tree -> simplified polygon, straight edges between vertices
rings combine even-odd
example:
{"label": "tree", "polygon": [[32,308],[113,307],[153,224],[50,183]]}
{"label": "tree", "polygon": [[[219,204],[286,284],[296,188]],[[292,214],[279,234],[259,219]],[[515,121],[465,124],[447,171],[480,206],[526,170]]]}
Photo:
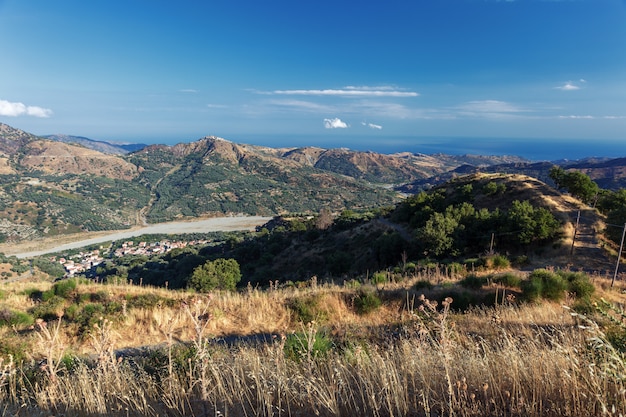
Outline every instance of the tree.
{"label": "tree", "polygon": [[241,279],[241,275],[239,263],[234,259],[227,259],[219,258],[214,261],[208,261],[204,264],[195,268],[188,283],[188,287],[200,292],[208,292],[215,289],[226,290],[235,290],[237,284]]}
{"label": "tree", "polygon": [[545,241],[557,235],[560,228],[560,223],[546,208],[535,208],[527,201],[521,201],[515,200],[512,205],[507,214],[508,224],[516,234],[518,242],[523,245],[527,245],[533,242]]}
{"label": "tree", "polygon": [[424,226],[418,232],[418,237],[424,246],[427,252],[435,256],[439,256],[451,252],[454,244],[453,234],[459,224],[457,220],[451,216],[446,216],[446,214],[434,212]]}
{"label": "tree", "polygon": [[566,172],[561,167],[553,167],[550,171],[550,178],[552,178],[558,188],[564,188],[571,194],[588,204],[599,194],[599,186],[588,176],[581,172],[577,171]]}
{"label": "tree", "polygon": [[329,208],[325,207],[320,210],[319,214],[316,219],[315,224],[318,229],[323,230],[328,229],[333,223],[333,217],[332,213]]}

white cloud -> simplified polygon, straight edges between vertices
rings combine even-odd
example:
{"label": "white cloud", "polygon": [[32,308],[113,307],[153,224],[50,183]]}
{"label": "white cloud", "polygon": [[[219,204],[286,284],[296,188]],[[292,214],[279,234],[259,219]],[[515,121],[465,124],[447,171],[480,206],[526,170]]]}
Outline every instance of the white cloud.
{"label": "white cloud", "polygon": [[563,116],[558,116],[559,119],[595,119],[595,117],[590,115],[561,115]]}
{"label": "white cloud", "polygon": [[479,117],[498,118],[507,117],[514,117],[521,113],[528,111],[515,105],[507,102],[496,100],[480,100],[478,101],[471,101],[456,107],[460,116]]}
{"label": "white cloud", "polygon": [[182,89],[180,90],[179,91],[179,92],[184,93],[191,93],[193,94],[198,93],[198,90],[194,89]]}
{"label": "white cloud", "polygon": [[[578,90],[581,88],[570,81],[569,81],[564,84],[565,85],[555,87],[555,89],[557,89],[563,91],[573,91]],[[584,82],[586,81],[581,79],[580,82]]]}
{"label": "white cloud", "polygon": [[4,100],[0,100],[0,116],[6,116],[15,117],[24,115],[42,118],[48,118],[53,114],[52,110],[36,106],[27,106],[20,102],[11,102]]}
{"label": "white cloud", "polygon": [[284,90],[275,90],[271,92],[259,92],[262,94],[287,95],[327,96],[360,97],[415,97],[419,96],[419,93],[410,91],[405,91],[391,87],[385,86],[379,87],[357,86],[348,86],[341,89],[306,89]]}
{"label": "white cloud", "polygon": [[338,118],[335,118],[331,119],[324,119],[324,126],[326,129],[347,128],[349,127],[349,125]]}
{"label": "white cloud", "polygon": [[372,129],[379,130],[381,130],[383,126],[371,123],[362,122],[362,125],[368,127]]}
{"label": "white cloud", "polygon": [[332,106],[318,104],[310,101],[300,100],[269,100],[268,103],[275,106],[286,108],[293,110],[297,110],[307,112],[312,112],[331,113],[337,110]]}

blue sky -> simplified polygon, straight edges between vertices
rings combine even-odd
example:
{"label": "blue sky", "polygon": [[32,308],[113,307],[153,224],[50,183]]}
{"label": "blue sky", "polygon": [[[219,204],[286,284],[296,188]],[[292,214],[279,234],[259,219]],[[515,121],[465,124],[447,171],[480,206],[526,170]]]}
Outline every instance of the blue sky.
{"label": "blue sky", "polygon": [[309,145],[354,147],[358,144],[404,144],[416,137],[537,138],[552,140],[593,139],[601,143],[626,144],[626,0],[506,0],[268,1],[59,0],[0,0],[0,121],[36,134],[64,133],[105,140],[171,143],[195,140],[206,135],[216,135],[238,142],[258,141],[271,146]]}

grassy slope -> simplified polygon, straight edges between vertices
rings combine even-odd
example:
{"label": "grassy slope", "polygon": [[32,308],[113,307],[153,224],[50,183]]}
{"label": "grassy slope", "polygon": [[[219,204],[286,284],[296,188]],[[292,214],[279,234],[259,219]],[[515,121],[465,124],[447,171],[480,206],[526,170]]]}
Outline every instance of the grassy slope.
{"label": "grassy slope", "polygon": [[[453,280],[436,272],[377,287],[384,304],[372,312],[360,315],[356,307],[359,290],[335,286],[318,286],[312,283],[308,287],[218,294],[209,297],[146,287],[84,284],[67,293],[58,310],[66,309],[62,325],[56,330],[56,320],[49,320],[45,327],[24,325],[2,329],[2,346],[22,347],[25,361],[46,358],[48,366],[21,376],[15,387],[6,384],[0,392],[9,405],[4,415],[13,415],[21,403],[29,415],[46,415],[55,410],[75,415],[111,414],[124,415],[126,407],[134,415],[182,414],[212,411],[266,415],[275,407],[285,407],[283,415],[313,414],[330,415],[423,415],[429,409],[443,411],[450,407],[461,415],[491,415],[506,412],[510,415],[593,415],[612,405],[624,413],[623,379],[626,375],[624,361],[608,344],[599,330],[571,314],[557,303],[527,304],[507,301],[495,308],[477,308],[461,314],[419,300],[424,291],[416,289],[415,282],[428,280],[436,287],[426,292],[427,297],[453,289]],[[44,291],[52,285],[43,281],[4,285],[2,304],[4,309],[21,310],[38,307],[23,291],[36,287]],[[232,349],[220,343],[204,342],[230,336],[275,333],[275,342],[258,347],[244,345]],[[94,315],[88,328],[70,320],[67,308],[73,304],[106,306],[104,312]],[[611,290],[606,279],[595,277],[598,295],[612,303],[623,302],[623,282]],[[147,345],[163,347],[141,358],[115,360],[113,351]],[[54,366],[66,354],[99,357],[89,368],[74,360],[71,374]],[[316,349],[307,342],[316,338],[331,340],[332,346],[315,359]],[[124,312],[106,314],[106,307],[126,299]],[[297,346],[299,361],[284,355],[289,344]],[[149,372],[130,375],[132,362],[140,364]],[[27,377],[37,384],[24,391],[18,389]],[[299,321],[308,310],[316,320],[307,324]],[[588,343],[589,336],[598,336],[595,353]],[[6,355],[1,355],[7,370],[14,369]],[[195,362],[198,353],[206,354],[207,362]],[[495,286],[481,290],[495,296]],[[192,352],[183,347],[178,342],[190,343]],[[0,382],[12,379],[0,376]]]}

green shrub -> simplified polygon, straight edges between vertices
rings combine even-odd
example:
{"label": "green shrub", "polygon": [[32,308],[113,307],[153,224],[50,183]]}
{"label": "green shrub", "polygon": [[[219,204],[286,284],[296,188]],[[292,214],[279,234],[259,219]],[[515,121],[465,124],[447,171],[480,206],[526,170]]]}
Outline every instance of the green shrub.
{"label": "green shrub", "polygon": [[499,255],[494,255],[491,259],[491,263],[493,268],[496,269],[506,269],[510,267],[510,262],[506,256],[497,254]]}
{"label": "green shrub", "polygon": [[595,292],[595,288],[593,284],[590,280],[587,274],[580,272],[571,272],[559,271],[559,275],[567,282],[568,291],[575,294],[576,298],[582,299],[583,298],[589,298]]}
{"label": "green shrub", "polygon": [[15,311],[5,308],[0,311],[0,327],[5,326],[17,326],[27,326],[32,325],[34,321],[33,317],[28,314],[24,312],[19,311]]}
{"label": "green shrub", "polygon": [[619,326],[610,326],[606,331],[606,337],[610,344],[617,350],[622,353],[626,353],[626,331],[623,327]]}
{"label": "green shrub", "polygon": [[565,292],[568,288],[567,282],[559,275],[545,269],[538,269],[531,273],[527,280],[523,281],[521,286],[524,297],[528,300],[533,301],[542,298],[554,301],[560,300],[564,297]]}
{"label": "green shrub", "polygon": [[81,312],[76,315],[75,321],[80,324],[81,332],[87,331],[91,329],[105,314],[105,307],[101,304],[92,303],[84,305]]}
{"label": "green shrub", "polygon": [[379,297],[373,291],[361,290],[358,294],[354,300],[354,306],[357,313],[363,315],[368,314],[380,307],[382,303]]}
{"label": "green shrub", "polygon": [[426,280],[419,280],[413,285],[413,289],[417,291],[422,290],[424,289],[429,290],[433,288],[433,285],[430,281]]}
{"label": "green shrub", "polygon": [[485,266],[485,259],[483,258],[468,258],[462,261],[463,265],[467,268],[479,268]]}
{"label": "green shrub", "polygon": [[478,289],[482,288],[486,283],[487,285],[487,278],[485,277],[479,277],[474,274],[470,274],[459,282],[460,285],[466,288],[474,289]]}
{"label": "green shrub", "polygon": [[543,291],[543,297],[549,300],[556,301],[561,300],[564,296],[568,286],[566,281],[560,276],[557,274],[551,273],[543,275],[542,279],[544,280]]}
{"label": "green shrub", "polygon": [[372,275],[372,276],[371,280],[372,284],[383,284],[388,282],[388,274],[385,272],[377,272]]}
{"label": "green shrub", "polygon": [[296,321],[304,323],[309,323],[314,321],[323,322],[327,320],[327,313],[321,310],[319,304],[320,304],[319,297],[312,296],[310,297],[303,297],[295,298],[288,302],[288,307],[294,314]]}
{"label": "green shrub", "polygon": [[159,305],[163,305],[166,300],[158,295],[154,293],[147,293],[134,296],[126,295],[127,307],[130,309],[136,308],[139,309],[151,309]]}
{"label": "green shrub", "polygon": [[74,279],[67,279],[56,282],[53,286],[52,290],[56,296],[67,299],[72,292],[76,289],[77,285],[77,281]]}
{"label": "green shrub", "polygon": [[518,267],[522,267],[528,265],[530,262],[528,256],[524,255],[520,255],[513,259],[513,265],[514,265]]}
{"label": "green shrub", "polygon": [[[62,298],[55,295],[54,294],[31,309],[30,313],[36,318],[40,318],[46,321],[56,320],[59,316],[59,313],[63,310],[63,306],[66,300]],[[45,292],[44,294],[49,293]]]}
{"label": "green shrub", "polygon": [[530,279],[523,280],[520,287],[521,287],[523,298],[528,301],[536,301],[541,298],[543,291],[543,284],[542,280],[538,278],[534,279]]}
{"label": "green shrub", "polygon": [[317,331],[313,333],[311,331],[307,332],[301,332],[292,334],[288,336],[285,342],[284,349],[285,356],[290,359],[299,362],[305,359],[314,359],[326,356],[331,350],[333,346],[333,342],[325,333]]}
{"label": "green shrub", "polygon": [[447,267],[448,271],[453,274],[461,274],[465,272],[466,270],[466,266],[460,263],[456,262],[453,262],[447,265]]}
{"label": "green shrub", "polygon": [[[29,349],[28,342],[22,338],[18,337],[4,337],[0,339],[0,358],[6,358],[10,355],[17,364],[22,363],[26,361],[30,351]],[[7,389],[4,386],[3,389]]]}
{"label": "green shrub", "polygon": [[505,273],[494,278],[494,282],[504,286],[509,287],[520,288],[521,282],[522,284],[522,279],[518,276],[512,273]]}

